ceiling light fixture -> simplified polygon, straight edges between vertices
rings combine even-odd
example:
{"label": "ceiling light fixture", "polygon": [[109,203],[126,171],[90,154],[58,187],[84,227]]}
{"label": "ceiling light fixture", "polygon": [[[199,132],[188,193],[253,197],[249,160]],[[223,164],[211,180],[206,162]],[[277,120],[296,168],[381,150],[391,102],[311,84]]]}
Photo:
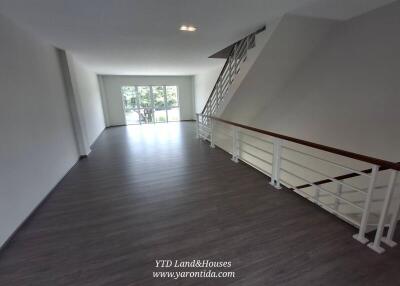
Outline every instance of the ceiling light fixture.
{"label": "ceiling light fixture", "polygon": [[193,26],[190,26],[182,25],[180,28],[181,31],[186,31],[193,32],[197,30],[198,29]]}

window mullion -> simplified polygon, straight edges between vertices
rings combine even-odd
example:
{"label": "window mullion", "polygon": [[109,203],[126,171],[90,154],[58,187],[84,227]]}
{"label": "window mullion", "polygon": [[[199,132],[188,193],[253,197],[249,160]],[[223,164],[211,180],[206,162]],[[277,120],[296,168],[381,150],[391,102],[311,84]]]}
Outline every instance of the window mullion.
{"label": "window mullion", "polygon": [[164,84],[163,88],[164,94],[164,107],[166,115],[166,120],[167,124],[169,122],[168,115],[167,97],[166,91],[166,87]]}
{"label": "window mullion", "polygon": [[134,85],[137,97],[137,104],[136,108],[138,112],[139,121],[139,125],[143,124],[141,123],[140,110],[140,96],[138,90],[138,86],[135,85],[135,87]]}
{"label": "window mullion", "polygon": [[152,88],[154,86],[148,86],[149,90],[149,94],[151,102],[150,105],[150,114],[152,114],[153,124],[155,124],[155,111],[154,100],[154,96]]}

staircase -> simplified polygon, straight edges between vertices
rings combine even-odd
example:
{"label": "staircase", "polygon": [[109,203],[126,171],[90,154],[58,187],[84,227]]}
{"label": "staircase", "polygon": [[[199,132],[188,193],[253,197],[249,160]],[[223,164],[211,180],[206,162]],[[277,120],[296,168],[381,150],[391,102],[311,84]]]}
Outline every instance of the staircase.
{"label": "staircase", "polygon": [[[377,253],[382,253],[386,250],[382,245],[392,248],[396,245],[394,233],[398,224],[400,213],[400,184],[399,180],[400,164],[340,149],[258,128],[269,119],[280,121],[280,115],[269,107],[292,78],[302,67],[326,39],[338,23],[330,20],[287,15],[280,19],[273,25],[268,25],[268,31],[262,35],[265,39],[265,45],[260,41],[260,37],[253,33],[218,53],[227,59],[202,113],[197,114],[197,137],[210,142],[210,147],[218,147],[232,155],[232,161],[244,163],[265,174],[270,184],[280,191],[292,191],[355,227],[359,231],[352,237]],[[272,112],[274,116],[258,117]],[[291,103],[283,100],[284,105],[290,107]],[[284,126],[284,124],[275,124],[274,126]],[[258,119],[260,124],[253,124]],[[260,54],[256,52],[261,48]],[[292,107],[293,112],[298,111]]]}
{"label": "staircase", "polygon": [[255,47],[256,43],[256,35],[261,32],[265,31],[265,26],[255,32],[250,34],[244,38],[233,44],[226,49],[230,49],[227,59],[210,95],[202,112],[202,115],[208,116],[212,116],[216,115],[223,105],[225,99],[234,81],[241,69],[241,65],[246,61],[249,50]]}

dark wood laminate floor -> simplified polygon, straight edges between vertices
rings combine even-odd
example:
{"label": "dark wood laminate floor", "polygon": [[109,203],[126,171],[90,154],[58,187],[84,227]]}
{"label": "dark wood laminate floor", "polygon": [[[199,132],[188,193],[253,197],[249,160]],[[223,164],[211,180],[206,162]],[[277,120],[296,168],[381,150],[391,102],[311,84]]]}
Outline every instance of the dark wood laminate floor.
{"label": "dark wood laminate floor", "polygon": [[[138,127],[133,126],[107,129],[98,140],[92,153],[88,158],[79,162],[63,180],[45,203],[20,230],[0,255],[0,285],[14,286],[25,285],[55,286],[68,285],[118,285],[327,285],[400,285],[400,246],[379,256],[350,237],[356,230],[288,190],[275,191],[268,185],[266,176],[243,164],[234,164],[226,153],[218,149],[210,149],[206,143],[195,139],[194,124],[189,122]],[[236,278],[203,279],[191,278],[174,280],[151,278],[156,259],[177,259],[181,260],[204,259],[233,262],[229,271],[236,271]]]}

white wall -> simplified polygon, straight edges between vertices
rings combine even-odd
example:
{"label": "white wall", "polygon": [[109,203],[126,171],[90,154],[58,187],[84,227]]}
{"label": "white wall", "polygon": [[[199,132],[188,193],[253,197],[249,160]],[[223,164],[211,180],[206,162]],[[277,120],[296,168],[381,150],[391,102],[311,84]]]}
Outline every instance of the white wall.
{"label": "white wall", "polygon": [[221,103],[216,111],[214,115],[220,118],[224,112],[226,108],[230,103],[236,92],[241,86],[249,71],[254,71],[254,64],[258,61],[258,57],[264,50],[265,45],[269,42],[271,37],[274,33],[275,29],[278,27],[282,20],[282,17],[280,17],[271,22],[267,24],[264,31],[255,35],[255,46],[247,51],[246,55],[245,60],[240,63],[239,67],[239,72],[232,76],[233,81],[227,90]]}
{"label": "white wall", "polygon": [[[248,73],[247,81],[235,95],[242,105],[228,105],[225,116],[236,122],[243,122],[256,127],[350,151],[393,161],[400,161],[400,133],[398,128],[400,99],[400,37],[400,1],[345,22],[337,23],[311,52],[291,70],[287,69],[285,80],[278,78],[280,87],[271,88],[271,82],[268,78],[270,71],[270,65],[276,63],[269,52],[262,54],[256,63],[257,73]],[[291,152],[284,151],[282,156],[334,177],[349,172]],[[359,170],[370,168],[370,164],[357,162],[346,158],[285,142],[284,144],[301,151],[319,156]],[[311,181],[327,178],[286,163],[282,167]],[[267,172],[271,171],[268,165],[242,153],[246,160]],[[281,178],[295,186],[306,183],[282,172]],[[368,182],[359,177],[345,182],[363,189]],[[350,193],[343,196],[351,201],[365,201],[364,195]],[[339,208],[342,213],[355,214],[359,211],[343,203]],[[378,186],[387,183],[387,172],[379,172]],[[252,148],[251,152],[269,162],[273,158]],[[230,142],[217,138],[217,144],[222,145],[227,151],[231,150]],[[328,184],[323,187],[334,192],[338,189],[336,184]],[[382,202],[373,202],[372,211],[379,210]],[[304,189],[311,194],[315,192],[314,188]],[[288,44],[281,46],[282,51],[286,51]],[[255,99],[260,108],[253,108]],[[384,193],[374,195],[375,199],[381,197]],[[268,150],[271,145],[258,147]],[[285,60],[285,57],[274,56],[279,60]],[[251,140],[252,144],[261,144],[256,140]],[[296,38],[303,45],[302,38]],[[292,47],[299,46],[293,41]]]}
{"label": "white wall", "polygon": [[[400,17],[400,1],[351,20],[339,25],[316,51],[296,72],[289,82],[280,91],[269,95],[261,112],[253,117],[252,123],[256,126],[328,145],[393,161],[400,161],[400,134],[398,124],[400,120],[399,108],[400,104]],[[258,92],[261,96],[265,96],[261,87]]]}
{"label": "white wall", "polygon": [[[331,28],[327,25],[328,33],[312,46],[307,53],[298,60],[298,64],[287,67],[286,51],[291,47],[303,47],[306,36],[305,26],[296,26],[303,31],[302,37],[295,37],[290,43],[288,36],[285,41],[277,42],[273,50],[268,42],[254,66],[254,71],[250,71],[228,106],[222,117],[253,125],[257,127],[324,144],[393,161],[400,160],[400,136],[397,125],[400,119],[398,108],[400,104],[400,82],[398,78],[400,71],[400,25],[399,20],[400,2],[397,2],[344,22],[338,22]],[[318,30],[325,25],[321,20],[304,18],[310,28],[318,35]],[[286,33],[289,27],[284,29],[278,27],[270,41],[282,37],[279,33]],[[285,69],[285,80],[275,78],[271,70],[272,65],[274,73],[278,73]],[[282,62],[286,66],[280,67],[278,62]]]}
{"label": "white wall", "polygon": [[85,138],[87,143],[89,146],[93,143],[105,128],[105,123],[98,79],[96,74],[88,69],[80,63],[69,53],[67,56],[69,70],[72,84],[77,104],[79,116],[81,120]]}
{"label": "white wall", "polygon": [[123,107],[121,91],[121,87],[127,85],[177,85],[179,94],[180,113],[181,120],[189,120],[194,119],[193,84],[192,76],[129,76],[107,75],[102,75],[102,81],[104,88],[104,96],[107,103],[108,126],[123,125],[125,124],[124,110]]}
{"label": "white wall", "polygon": [[336,22],[331,20],[303,17],[292,15],[286,15],[277,23],[277,27],[272,32],[253,66],[250,69],[232,98],[224,112],[223,117],[229,119],[239,119],[242,123],[247,124],[251,123],[257,113],[261,112],[274,96],[282,89],[298,70],[302,63],[306,61],[328,33]]}
{"label": "white wall", "polygon": [[78,159],[78,154],[61,72],[56,50],[51,46],[43,44],[0,15],[0,132],[1,136],[0,145],[0,245],[2,245],[31,212],[68,171]]}
{"label": "white wall", "polygon": [[215,59],[222,62],[219,66],[204,73],[199,74],[195,75],[194,80],[195,113],[201,113],[207,101],[216,82],[224,64],[225,60],[221,60]]}

